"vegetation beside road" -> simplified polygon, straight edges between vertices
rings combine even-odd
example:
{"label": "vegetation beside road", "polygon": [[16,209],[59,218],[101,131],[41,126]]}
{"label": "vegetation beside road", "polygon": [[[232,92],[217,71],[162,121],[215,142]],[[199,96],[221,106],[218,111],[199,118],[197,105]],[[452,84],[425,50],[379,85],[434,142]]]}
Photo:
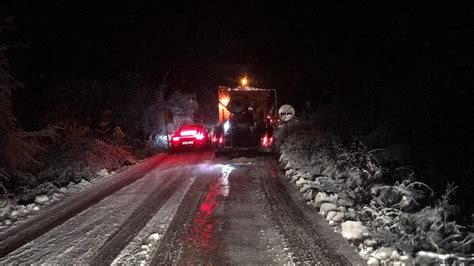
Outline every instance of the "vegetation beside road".
{"label": "vegetation beside road", "polygon": [[455,183],[447,183],[445,191],[433,191],[428,184],[417,181],[414,169],[400,165],[400,161],[392,149],[372,149],[366,146],[361,139],[353,136],[345,138],[321,129],[320,125],[312,123],[295,121],[290,124],[288,137],[281,131],[279,140],[280,161],[288,178],[300,191],[308,202],[320,210],[330,224],[357,247],[361,255],[371,263],[394,262],[440,263],[450,261],[464,262],[474,251],[474,239],[473,228],[469,226],[469,217],[464,217],[460,207],[453,204],[451,199],[457,188]]}
{"label": "vegetation beside road", "polygon": [[[9,55],[24,45],[14,37],[7,43],[0,43],[0,147],[0,199],[18,202],[25,204],[32,203],[37,195],[50,194],[69,184],[92,179],[102,170],[109,172],[134,163],[137,158],[147,157],[160,150],[160,138],[166,131],[166,126],[171,133],[174,128],[191,121],[198,105],[193,94],[177,90],[168,79],[169,71],[159,80],[145,73],[138,71],[121,75],[104,80],[97,80],[72,77],[51,80],[30,86],[44,86],[35,100],[47,108],[33,109],[29,106],[17,107],[28,102],[19,99],[24,86],[12,73],[13,66],[9,62]],[[0,25],[0,34],[8,34],[13,37],[18,35],[14,24]]]}

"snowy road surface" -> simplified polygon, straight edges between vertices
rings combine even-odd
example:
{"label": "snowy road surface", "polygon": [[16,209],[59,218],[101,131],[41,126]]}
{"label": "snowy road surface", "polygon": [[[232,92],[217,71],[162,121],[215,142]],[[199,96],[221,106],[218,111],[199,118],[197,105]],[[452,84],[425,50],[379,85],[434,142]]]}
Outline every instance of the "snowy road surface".
{"label": "snowy road surface", "polygon": [[[67,215],[67,219],[53,219],[59,210],[52,208],[48,213],[32,218],[29,225],[30,239],[18,231],[0,233],[7,239],[0,242],[0,248],[4,253],[0,263],[48,263],[135,264],[256,264],[313,263],[345,265],[364,263],[339,236],[332,232],[324,220],[307,207],[278,176],[277,166],[273,159],[261,157],[228,159],[214,158],[213,152],[170,155],[160,159],[145,174],[120,177],[122,186],[105,194],[103,184],[98,184],[84,192],[83,198],[102,195],[90,204],[82,203],[83,208]],[[83,201],[77,197],[76,202]]]}

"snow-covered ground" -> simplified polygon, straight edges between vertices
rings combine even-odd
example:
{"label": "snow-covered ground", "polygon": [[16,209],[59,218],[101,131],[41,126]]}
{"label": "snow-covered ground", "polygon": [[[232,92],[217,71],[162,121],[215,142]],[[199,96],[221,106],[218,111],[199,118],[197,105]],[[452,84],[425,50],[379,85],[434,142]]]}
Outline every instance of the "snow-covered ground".
{"label": "snow-covered ground", "polygon": [[[26,205],[20,204],[14,200],[0,200],[0,233],[15,225],[29,218],[42,212],[85,189],[90,187],[94,184],[101,182],[118,172],[116,171],[107,171],[107,169],[102,169],[97,171],[95,177],[88,180],[83,179],[78,183],[70,182],[67,186],[59,188],[51,184],[43,186],[44,194],[36,195],[34,202]],[[125,166],[118,171],[125,170],[129,166]]]}
{"label": "snow-covered ground", "polygon": [[331,226],[345,238],[349,240],[369,265],[405,265],[429,263],[440,264],[444,263],[465,265],[474,264],[474,234],[454,221],[456,207],[450,204],[449,199],[455,189],[455,185],[448,185],[444,194],[437,197],[428,186],[414,179],[413,172],[406,169],[396,169],[401,179],[392,185],[384,182],[383,177],[387,171],[378,161],[374,151],[369,151],[363,143],[355,137],[350,144],[343,145],[341,139],[336,136],[323,132],[319,132],[313,125],[301,122],[292,122],[289,127],[287,137],[284,129],[279,129],[279,161],[285,170],[285,175],[303,195],[309,205],[317,207]]}
{"label": "snow-covered ground", "polygon": [[[212,152],[168,156],[140,179],[107,196],[66,220],[9,252],[1,259],[2,263],[35,263],[60,264],[72,262],[98,264],[154,264],[158,261],[163,262],[208,262],[218,264],[224,260],[236,263],[289,263],[293,261],[339,261],[348,262],[332,243],[308,223],[294,206],[290,204],[282,188],[275,182],[274,163],[264,158],[239,158],[228,161],[214,160]],[[113,180],[104,180],[72,197],[74,199],[84,194],[97,194],[103,184],[113,184]],[[52,220],[57,209],[71,201],[66,200],[44,212],[38,212],[43,220]],[[133,174],[125,175],[126,171],[117,175],[113,179],[129,179]],[[13,239],[17,234],[9,234]],[[3,240],[3,247],[8,246]]]}
{"label": "snow-covered ground", "polygon": [[192,176],[183,186],[183,188],[173,195],[149,222],[142,228],[138,234],[122,251],[113,262],[112,265],[122,265],[126,264],[137,265],[145,265],[150,263],[151,256],[157,248],[158,243],[165,233],[169,226],[178,208],[180,203],[190,187],[195,180],[196,176]]}

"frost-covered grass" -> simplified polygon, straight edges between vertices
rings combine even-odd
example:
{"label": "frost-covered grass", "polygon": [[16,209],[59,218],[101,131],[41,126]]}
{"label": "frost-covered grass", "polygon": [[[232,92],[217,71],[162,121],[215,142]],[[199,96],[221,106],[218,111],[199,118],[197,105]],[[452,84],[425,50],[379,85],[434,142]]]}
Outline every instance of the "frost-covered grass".
{"label": "frost-covered grass", "polygon": [[[455,222],[459,209],[449,202],[456,189],[455,184],[448,184],[444,193],[439,196],[426,184],[416,181],[413,170],[407,167],[387,168],[376,155],[381,149],[369,150],[356,136],[349,140],[343,140],[335,135],[319,131],[310,124],[299,122],[292,124],[286,139],[283,129],[279,131],[280,140],[278,144],[280,155],[279,160],[291,182],[298,188],[310,205],[320,208],[320,212],[337,231],[339,231],[357,247],[361,255],[372,264],[393,262],[420,263],[467,262],[474,263],[473,253],[474,245],[474,234]],[[386,176],[399,178],[399,180],[390,182]]]}

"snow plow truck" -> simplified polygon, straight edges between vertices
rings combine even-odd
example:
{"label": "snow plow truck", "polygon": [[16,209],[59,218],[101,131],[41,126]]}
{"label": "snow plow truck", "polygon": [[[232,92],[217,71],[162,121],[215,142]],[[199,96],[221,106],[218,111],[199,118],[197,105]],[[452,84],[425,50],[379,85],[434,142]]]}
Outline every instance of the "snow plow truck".
{"label": "snow plow truck", "polygon": [[219,122],[213,133],[212,142],[215,148],[216,156],[218,156],[240,151],[256,151],[266,153],[271,153],[274,149],[274,131],[277,121],[277,94],[275,89],[262,89],[243,85],[234,88],[218,86],[218,113]]}

